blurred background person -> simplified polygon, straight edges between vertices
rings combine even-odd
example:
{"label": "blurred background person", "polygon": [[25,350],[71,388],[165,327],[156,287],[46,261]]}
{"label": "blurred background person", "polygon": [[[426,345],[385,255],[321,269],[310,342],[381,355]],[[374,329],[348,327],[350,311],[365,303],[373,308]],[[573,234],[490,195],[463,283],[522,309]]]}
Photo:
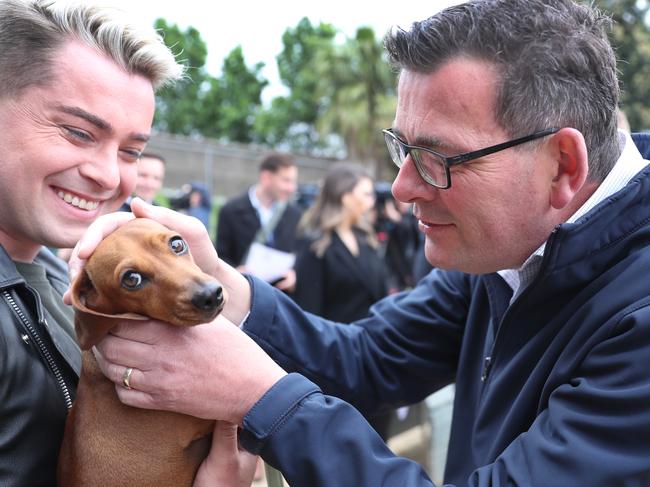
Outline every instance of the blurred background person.
{"label": "blurred background person", "polygon": [[206,187],[200,183],[193,183],[190,188],[189,199],[189,205],[187,211],[188,214],[197,218],[201,221],[208,230],[209,228],[209,223],[211,208],[211,197]]}
{"label": "blurred background person", "polygon": [[[276,152],[272,152],[265,155],[260,162],[258,182],[246,192],[229,200],[220,210],[217,228],[216,247],[219,257],[242,272],[246,272],[245,262],[251,243],[257,242],[277,250],[290,253],[296,250],[296,228],[303,212],[291,200],[297,188],[298,169],[292,156]],[[289,269],[280,281],[273,282],[277,288],[289,292],[295,288],[296,279],[294,269]]]}
{"label": "blurred background person", "polygon": [[390,190],[390,183],[375,184],[377,197],[375,208],[375,218],[373,224],[380,243],[380,254],[383,258],[386,266],[388,295],[414,287],[415,282],[413,271],[414,261],[420,245],[420,234],[417,221],[412,212],[412,204],[401,202],[395,200]]}
{"label": "blurred background person", "polygon": [[[306,211],[297,230],[301,238],[295,266],[297,280],[294,300],[305,310],[338,322],[348,323],[366,317],[371,305],[387,294],[385,265],[378,251],[379,243],[373,227],[368,217],[375,204],[375,193],[373,181],[366,171],[357,165],[338,164],[333,166],[324,179],[322,187],[312,207]],[[387,439],[391,412],[367,418],[382,438]]]}
{"label": "blurred background person", "polygon": [[137,196],[151,204],[155,204],[154,199],[162,187],[165,175],[165,160],[161,155],[145,152],[140,157],[137,163],[137,182],[132,196],[129,197],[120,208],[121,211],[130,211],[130,203],[133,196]]}
{"label": "blurred background person", "polygon": [[210,225],[210,220],[212,208],[212,198],[206,185],[202,183],[194,181],[183,185],[177,195],[170,199],[170,204],[171,208],[182,213],[195,217],[200,220],[209,231],[211,230]]}

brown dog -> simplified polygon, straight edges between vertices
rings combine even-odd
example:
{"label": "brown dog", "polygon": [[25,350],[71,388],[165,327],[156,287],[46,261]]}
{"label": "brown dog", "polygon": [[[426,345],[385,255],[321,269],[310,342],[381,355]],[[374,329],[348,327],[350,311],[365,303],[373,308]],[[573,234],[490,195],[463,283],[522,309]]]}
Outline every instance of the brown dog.
{"label": "brown dog", "polygon": [[59,461],[59,485],[63,487],[148,487],[178,487],[191,486],[201,461],[207,456],[214,422],[174,413],[141,409],[126,406],[119,401],[112,382],[103,375],[90,349],[118,323],[133,318],[133,326],[138,326],[137,320],[152,318],[179,326],[190,326],[211,321],[222,310],[225,299],[219,282],[196,267],[183,238],[153,220],[135,219],[114,232],[101,242],[72,286],[72,298],[75,309],[75,330],[83,352],[82,369],[75,402],[67,420]]}

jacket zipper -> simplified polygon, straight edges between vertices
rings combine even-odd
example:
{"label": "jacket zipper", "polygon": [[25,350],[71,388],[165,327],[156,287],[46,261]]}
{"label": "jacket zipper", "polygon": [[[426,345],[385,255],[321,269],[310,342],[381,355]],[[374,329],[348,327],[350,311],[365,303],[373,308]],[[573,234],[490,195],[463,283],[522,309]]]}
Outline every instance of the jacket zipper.
{"label": "jacket zipper", "polygon": [[32,325],[27,317],[11,295],[7,290],[3,290],[3,295],[21,321],[40,351],[50,369],[54,375],[57,382],[62,392],[67,409],[70,410],[72,406],[72,401],[70,392],[61,372],[50,351],[36,330]]}
{"label": "jacket zipper", "polygon": [[[488,355],[484,359],[481,376],[481,381],[485,386],[485,384],[490,376],[496,350],[497,341],[503,333],[502,329],[507,315],[511,314],[512,306],[511,304],[504,314],[498,327]],[[549,253],[545,251],[544,256],[536,277],[532,281],[517,299],[517,304],[523,296],[527,295],[537,282],[539,280],[543,270],[547,264]],[[547,240],[546,249],[549,249],[555,240],[559,225],[553,229],[553,230]]]}

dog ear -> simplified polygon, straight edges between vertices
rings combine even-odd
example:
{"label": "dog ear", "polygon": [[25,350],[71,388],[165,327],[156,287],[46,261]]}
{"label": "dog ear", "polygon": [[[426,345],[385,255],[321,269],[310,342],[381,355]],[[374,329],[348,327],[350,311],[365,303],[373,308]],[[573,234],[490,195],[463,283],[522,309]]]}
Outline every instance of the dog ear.
{"label": "dog ear", "polygon": [[91,301],[97,297],[97,291],[88,273],[84,267],[79,273],[72,284],[71,289],[71,298],[73,306],[77,309],[88,310],[86,303],[90,300]]}
{"label": "dog ear", "polygon": [[86,312],[76,308],[74,322],[77,339],[79,345],[82,350],[88,350],[101,340],[118,323],[118,319]]}
{"label": "dog ear", "polygon": [[97,292],[86,270],[82,269],[72,285],[71,292],[71,297],[73,305],[75,309],[75,319],[74,321],[77,340],[82,350],[88,350],[104,337],[117,322],[114,318],[98,315],[86,306],[87,302],[92,300],[97,297]]}

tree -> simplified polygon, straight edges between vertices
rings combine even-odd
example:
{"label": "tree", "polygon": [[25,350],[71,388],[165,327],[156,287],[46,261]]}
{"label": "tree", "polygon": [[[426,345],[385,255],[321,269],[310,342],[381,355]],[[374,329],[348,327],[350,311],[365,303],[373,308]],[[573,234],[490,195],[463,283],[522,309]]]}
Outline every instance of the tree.
{"label": "tree", "polygon": [[382,176],[389,162],[381,130],[390,125],[394,112],[396,100],[395,93],[396,79],[385,58],[382,44],[376,37],[373,29],[369,27],[362,27],[357,30],[355,37],[328,53],[322,53],[329,57],[316,63],[315,69],[318,74],[318,92],[324,100],[325,108],[317,125],[322,132],[334,132],[340,135],[345,143],[348,159],[363,161],[373,168],[376,176]]}
{"label": "tree", "polygon": [[187,77],[174,85],[164,88],[158,93],[154,128],[170,133],[186,135],[199,135],[223,139],[236,142],[247,143],[253,141],[253,125],[255,117],[261,106],[261,92],[268,82],[260,74],[264,63],[259,63],[249,69],[246,65],[241,47],[235,47],[224,60],[221,77],[215,77],[209,74],[206,69],[207,47],[197,30],[191,27],[182,32],[176,24],[169,24],[163,19],[157,19],[154,26],[164,33],[164,41],[187,67]]}
{"label": "tree", "polygon": [[331,49],[336,30],[330,25],[322,23],[314,27],[307,18],[302,18],[295,28],[286,30],[282,37],[283,51],[276,57],[280,79],[288,91],[288,95],[273,99],[269,108],[260,114],[255,126],[260,140],[271,145],[286,144],[292,149],[313,152],[316,148],[325,146],[315,127],[321,108],[321,103],[316,94],[318,75],[314,70],[313,63],[320,51]]}
{"label": "tree", "polygon": [[154,24],[155,28],[162,32],[165,44],[176,53],[178,58],[186,67],[186,77],[175,84],[161,89],[156,98],[156,114],[154,120],[154,127],[159,130],[171,133],[188,135],[198,132],[196,121],[202,110],[202,100],[206,87],[211,83],[211,78],[205,69],[205,64],[207,56],[207,46],[196,29],[190,27],[184,32],[175,24],[169,24],[163,19],[157,19]]}
{"label": "tree", "polygon": [[217,79],[212,91],[216,93],[213,104],[217,109],[217,118],[205,121],[206,128],[210,126],[215,128],[214,134],[206,130],[203,135],[214,135],[222,137],[228,140],[244,143],[249,143],[253,141],[253,126],[255,119],[261,108],[261,94],[264,88],[268,83],[260,74],[265,63],[258,63],[250,69],[246,66],[241,46],[237,46],[224,60],[221,77]]}
{"label": "tree", "polygon": [[648,80],[650,76],[650,31],[647,20],[650,7],[647,1],[631,0],[598,0],[594,2],[603,10],[610,13],[615,23],[611,36],[611,41],[616,50],[620,75],[622,92],[621,99],[621,107],[627,116],[633,130],[638,131],[650,128],[650,84]]}

